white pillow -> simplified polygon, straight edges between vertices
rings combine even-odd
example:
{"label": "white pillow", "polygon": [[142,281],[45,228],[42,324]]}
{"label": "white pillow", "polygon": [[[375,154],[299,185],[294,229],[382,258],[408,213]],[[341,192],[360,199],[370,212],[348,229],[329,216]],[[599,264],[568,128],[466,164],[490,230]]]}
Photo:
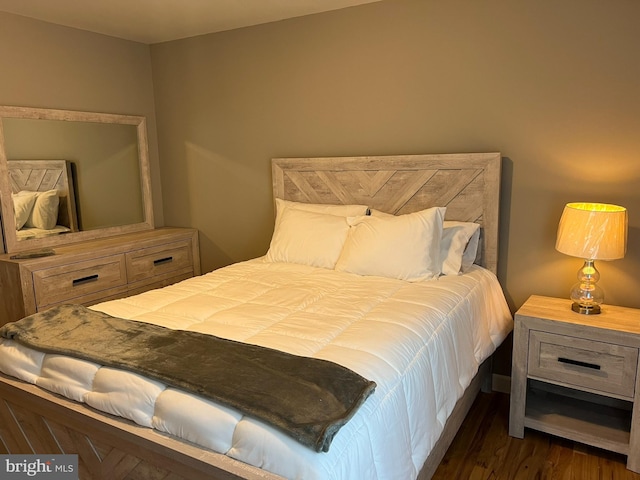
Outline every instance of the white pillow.
{"label": "white pillow", "polygon": [[26,227],[33,227],[45,230],[53,229],[57,223],[59,202],[59,198],[56,189],[43,192],[37,192],[37,194],[33,208],[25,224]]}
{"label": "white pillow", "polygon": [[346,217],[315,212],[294,208],[283,208],[278,214],[273,236],[266,257],[266,261],[294,263],[333,269],[343,248],[350,227]]}
{"label": "white pillow", "polygon": [[26,223],[32,211],[36,198],[37,192],[27,191],[21,191],[17,193],[12,193],[12,197],[14,205],[15,218],[16,230],[20,230]]}
{"label": "white pillow", "polygon": [[[441,239],[440,254],[443,264],[441,271],[445,275],[457,275],[466,271],[475,263],[479,244],[480,228],[479,224],[471,222],[444,221],[443,230],[443,239]],[[378,217],[387,217],[393,215],[374,209],[370,209],[370,215]],[[458,251],[461,244],[463,244],[462,258],[458,260]],[[446,227],[456,227],[461,226],[466,227],[463,229],[458,229],[450,230]],[[469,233],[470,235],[468,240],[463,240]],[[454,233],[456,233],[456,241],[452,238]],[[457,266],[459,260],[461,267]],[[447,265],[445,268],[445,261]]]}
{"label": "white pillow", "polygon": [[397,216],[388,215],[382,216],[363,216],[350,219],[351,229],[335,269],[361,275],[374,275],[410,281],[417,281],[435,278],[440,275],[440,264],[439,249],[443,226],[443,219],[447,208],[435,207],[418,212]]}
{"label": "white pillow", "polygon": [[374,209],[370,209],[369,211],[369,215],[377,217],[390,217],[395,216],[394,214],[390,214],[379,210]]}
{"label": "white pillow", "polygon": [[481,229],[478,228],[471,237],[463,254],[462,263],[462,271],[464,272],[468,270],[476,261],[478,252]]}
{"label": "white pillow", "polygon": [[368,211],[368,207],[363,205],[348,205],[326,204],[318,204],[295,202],[276,198],[276,216],[281,213],[284,208],[292,208],[319,213],[348,217],[363,215],[366,215]]}
{"label": "white pillow", "polygon": [[[469,222],[445,221],[443,231],[440,248],[442,263],[442,273],[445,275],[457,275],[461,273],[472,264],[476,256],[478,241],[478,234],[475,238],[475,249],[470,241],[474,234],[479,233],[480,224]],[[471,261],[469,264],[469,257],[471,257]]]}

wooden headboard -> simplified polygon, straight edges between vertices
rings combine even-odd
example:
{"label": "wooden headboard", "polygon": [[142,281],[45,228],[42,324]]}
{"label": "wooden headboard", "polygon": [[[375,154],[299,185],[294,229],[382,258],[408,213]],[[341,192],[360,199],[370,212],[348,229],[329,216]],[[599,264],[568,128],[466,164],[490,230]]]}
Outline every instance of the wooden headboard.
{"label": "wooden headboard", "polygon": [[52,190],[57,190],[60,200],[58,218],[58,224],[70,228],[72,232],[78,231],[78,221],[72,175],[71,165],[69,161],[63,160],[9,160],[8,165],[10,186],[13,194],[23,190],[42,192]]}
{"label": "wooden headboard", "polygon": [[473,153],[469,154],[453,154],[312,158],[279,158],[272,161],[274,198],[309,203],[340,204],[360,204],[392,214],[405,214],[436,206],[447,206],[446,219],[480,223],[481,229],[480,254],[477,262],[497,274],[499,202],[501,163],[501,153]]}

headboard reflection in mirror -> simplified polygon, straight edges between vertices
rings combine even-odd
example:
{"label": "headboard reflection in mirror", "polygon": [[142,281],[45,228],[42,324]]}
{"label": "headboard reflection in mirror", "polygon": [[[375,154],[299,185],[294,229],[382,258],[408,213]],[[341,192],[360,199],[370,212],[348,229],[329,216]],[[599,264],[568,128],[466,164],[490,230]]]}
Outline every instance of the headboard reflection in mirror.
{"label": "headboard reflection in mirror", "polygon": [[26,239],[57,235],[78,231],[78,220],[74,190],[71,163],[65,160],[8,160],[8,166],[15,220],[17,240],[21,241]]}
{"label": "headboard reflection in mirror", "polygon": [[[154,228],[146,127],[145,117],[135,116],[7,106],[0,108],[0,197],[4,251],[9,253],[20,252],[150,229]],[[38,213],[48,213],[44,223]],[[48,209],[36,208],[45,204],[48,199]]]}

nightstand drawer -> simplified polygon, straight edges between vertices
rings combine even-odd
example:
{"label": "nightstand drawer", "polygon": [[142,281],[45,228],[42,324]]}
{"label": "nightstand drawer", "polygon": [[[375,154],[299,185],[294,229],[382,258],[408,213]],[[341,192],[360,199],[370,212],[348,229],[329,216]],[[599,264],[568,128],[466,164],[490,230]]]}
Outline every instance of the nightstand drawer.
{"label": "nightstand drawer", "polygon": [[638,358],[638,349],[631,347],[586,339],[532,330],[530,331],[527,373],[529,377],[557,382],[565,385],[618,395],[632,399],[634,395]]}
{"label": "nightstand drawer", "polygon": [[152,247],[136,250],[126,254],[127,271],[129,283],[133,283],[141,280],[175,271],[184,270],[193,270],[192,245],[190,241],[184,241],[180,242],[174,242]]}
{"label": "nightstand drawer", "polygon": [[78,298],[117,287],[126,285],[127,281],[124,255],[113,255],[51,268],[35,271],[33,277],[36,302],[38,309],[49,305],[67,302],[77,302]]}

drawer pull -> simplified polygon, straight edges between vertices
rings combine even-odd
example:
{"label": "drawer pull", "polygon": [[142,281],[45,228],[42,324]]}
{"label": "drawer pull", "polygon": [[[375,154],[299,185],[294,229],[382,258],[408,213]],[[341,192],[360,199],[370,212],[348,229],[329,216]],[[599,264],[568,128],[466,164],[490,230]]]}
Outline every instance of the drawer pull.
{"label": "drawer pull", "polygon": [[572,365],[579,366],[596,370],[600,370],[602,366],[595,364],[589,363],[562,357],[558,357],[558,362],[564,363]]}
{"label": "drawer pull", "polygon": [[78,286],[92,282],[98,280],[99,276],[98,274],[88,276],[72,280],[72,286]]}
{"label": "drawer pull", "polygon": [[173,261],[173,257],[171,256],[167,257],[166,257],[158,259],[153,261],[154,266],[157,266],[169,263]]}

